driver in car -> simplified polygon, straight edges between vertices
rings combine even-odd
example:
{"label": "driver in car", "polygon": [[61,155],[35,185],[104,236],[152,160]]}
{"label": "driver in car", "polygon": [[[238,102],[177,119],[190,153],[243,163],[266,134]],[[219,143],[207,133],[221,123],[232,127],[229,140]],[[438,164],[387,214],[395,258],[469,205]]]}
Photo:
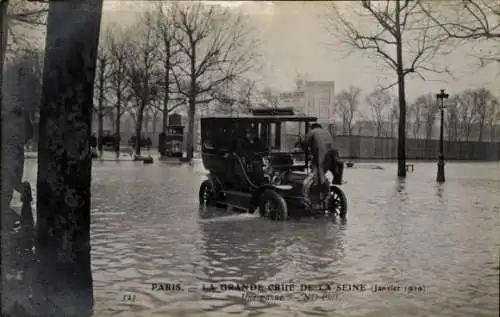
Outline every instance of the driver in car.
{"label": "driver in car", "polygon": [[327,130],[323,129],[321,125],[317,123],[311,124],[311,129],[304,139],[300,139],[299,142],[304,150],[310,147],[312,156],[312,167],[315,178],[315,185],[327,185],[326,172],[330,170],[333,175],[335,171],[335,163],[337,160],[338,153],[334,146],[334,141],[332,136]]}
{"label": "driver in car", "polygon": [[262,164],[263,155],[267,152],[267,148],[261,141],[257,136],[253,129],[249,127],[245,129],[245,134],[243,138],[239,138],[236,147],[236,154],[242,157],[245,161],[247,166],[247,170],[252,174],[254,179],[258,184],[262,184],[266,180]]}

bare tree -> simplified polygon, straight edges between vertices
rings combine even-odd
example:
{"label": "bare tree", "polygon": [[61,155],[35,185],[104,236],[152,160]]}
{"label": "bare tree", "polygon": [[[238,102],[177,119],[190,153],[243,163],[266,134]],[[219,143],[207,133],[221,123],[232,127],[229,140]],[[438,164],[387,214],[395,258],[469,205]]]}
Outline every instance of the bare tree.
{"label": "bare tree", "polygon": [[469,141],[472,130],[473,125],[476,117],[475,105],[477,101],[477,96],[474,90],[468,89],[459,94],[457,98],[457,109],[458,117],[460,121],[460,125],[462,132],[461,136],[463,137],[465,141]]}
{"label": "bare tree", "polygon": [[376,131],[377,136],[381,136],[384,134],[386,111],[391,106],[392,102],[392,96],[388,92],[384,90],[376,89],[367,96],[366,101],[370,107],[370,111],[371,121],[375,123]]}
{"label": "bare tree", "polygon": [[194,149],[194,123],[197,105],[208,104],[217,98],[217,94],[228,82],[232,82],[252,69],[255,64],[257,43],[251,35],[251,31],[242,15],[238,15],[224,8],[216,6],[207,6],[200,2],[192,2],[188,4],[174,3],[175,16],[175,24],[178,34],[176,41],[180,48],[180,53],[181,62],[173,73],[178,91],[188,101],[188,126],[186,147],[188,160],[192,160]]}
{"label": "bare tree", "polygon": [[162,114],[162,132],[166,134],[168,121],[168,114],[180,106],[185,105],[185,98],[178,96],[174,99],[175,89],[175,82],[172,73],[180,61],[178,57],[181,47],[177,41],[178,31],[175,24],[175,6],[166,5],[160,2],[155,17],[155,26],[154,30],[160,44],[159,49],[160,53],[159,62],[161,65],[161,72],[163,76],[159,79],[160,93],[163,97],[162,103],[162,107],[159,107],[154,111],[159,110]]}
{"label": "bare tree", "polygon": [[344,135],[352,135],[353,131],[353,121],[355,116],[358,112],[358,109],[360,101],[361,89],[357,87],[351,86],[346,90],[341,91],[336,97],[337,110],[339,115],[342,122],[342,129]]}
{"label": "bare tree", "polygon": [[417,97],[414,104],[416,108],[420,109],[421,118],[424,129],[424,138],[427,143],[432,137],[436,119],[436,117],[439,111],[439,107],[436,100],[432,94],[425,94]]}
{"label": "bare tree", "polygon": [[127,75],[129,90],[136,105],[130,110],[135,113],[135,135],[136,139],[135,146],[135,153],[139,156],[141,151],[142,127],[145,111],[152,101],[152,95],[156,94],[158,89],[157,82],[157,70],[155,66],[157,65],[157,39],[154,35],[153,31],[154,21],[151,12],[146,12],[141,18],[139,25],[135,27],[137,37],[129,49],[129,55],[130,61],[128,62]]}
{"label": "bare tree", "polygon": [[103,154],[103,142],[102,142],[104,134],[103,129],[103,121],[105,116],[109,114],[110,110],[109,108],[105,109],[105,103],[107,103],[107,96],[109,89],[109,76],[110,74],[109,69],[110,59],[109,48],[102,40],[98,49],[97,61],[96,78],[94,82],[95,87],[94,90],[94,98],[97,102],[97,107],[94,106],[93,109],[97,113],[98,123],[98,147],[100,158]]}
{"label": "bare tree", "polygon": [[213,104],[215,112],[227,114],[240,113],[240,112],[247,113],[250,111],[253,106],[256,92],[254,81],[243,78],[229,84],[223,89],[219,89]]}
{"label": "bare tree", "polygon": [[484,137],[485,128],[489,127],[490,118],[494,118],[496,113],[495,112],[498,101],[491,91],[484,88],[480,88],[475,91],[476,99],[475,107],[474,111],[476,115],[476,122],[478,126],[479,131],[478,136],[478,142],[482,142]]}
{"label": "bare tree", "polygon": [[[114,132],[119,137],[121,132],[121,120],[124,113],[126,104],[125,99],[129,90],[127,75],[127,63],[131,61],[128,55],[128,48],[129,44],[127,38],[127,33],[120,29],[115,27],[111,33],[111,31],[106,34],[106,46],[107,44],[110,59],[109,72],[109,95],[114,104],[113,108],[114,116]],[[119,138],[116,143],[119,151]]]}
{"label": "bare tree", "polygon": [[[485,0],[461,0],[459,4],[457,1],[451,1],[439,3],[429,2],[420,2],[421,9],[444,34],[451,39],[462,41],[471,41],[484,40],[492,46],[492,50],[486,50],[482,49],[476,56],[479,60],[482,66],[492,62],[500,63],[500,58],[498,55],[498,49],[500,49],[500,6],[497,1]],[[441,10],[431,10],[431,8],[439,6]]]}
{"label": "bare tree", "polygon": [[[406,177],[406,101],[405,80],[408,75],[414,74],[425,80],[424,72],[445,72],[446,68],[438,69],[431,64],[432,59],[442,48],[442,35],[432,31],[430,19],[426,19],[419,5],[419,1],[401,0],[389,1],[377,1],[372,6],[370,1],[361,1],[363,8],[362,12],[358,12],[354,18],[356,21],[350,19],[340,12],[337,4],[333,4],[331,18],[328,25],[328,30],[341,41],[341,45],[348,48],[373,53],[395,72],[397,80],[386,88],[397,85],[399,102],[398,149],[398,177]],[[365,21],[371,23],[369,28],[363,29],[362,26]]]}

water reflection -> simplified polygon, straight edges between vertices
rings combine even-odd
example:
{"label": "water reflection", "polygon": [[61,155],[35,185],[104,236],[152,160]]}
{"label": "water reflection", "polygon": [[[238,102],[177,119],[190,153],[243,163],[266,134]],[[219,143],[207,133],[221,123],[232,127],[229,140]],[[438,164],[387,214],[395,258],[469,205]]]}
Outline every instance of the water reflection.
{"label": "water reflection", "polygon": [[[205,277],[201,283],[212,284],[261,284],[267,288],[269,284],[292,283],[298,284],[307,283],[323,283],[335,281],[339,274],[339,263],[345,255],[343,239],[345,224],[339,225],[325,219],[309,219],[296,222],[273,222],[256,216],[238,215],[224,216],[225,212],[204,210],[201,215],[199,223],[202,234],[204,256],[206,265],[202,269]],[[212,303],[212,310],[219,310],[230,305],[236,305],[243,310],[244,306],[241,299],[242,292],[225,292],[217,294],[205,294],[204,299],[210,299]],[[280,303],[266,303],[266,310]],[[289,294],[294,297],[294,292]]]}
{"label": "water reflection", "polygon": [[401,203],[405,202],[407,199],[407,186],[406,179],[404,178],[397,178],[395,187],[397,195],[398,198]]}
{"label": "water reflection", "polygon": [[399,194],[400,193],[404,192],[406,183],[406,179],[404,178],[399,178],[398,176],[396,183],[396,190]]}
{"label": "water reflection", "polygon": [[220,216],[221,212],[211,212],[217,216],[210,217],[206,211],[202,214],[204,219],[200,220],[200,226],[203,236],[204,248],[203,252],[207,265],[202,269],[206,276],[203,283],[242,283],[255,284],[262,283],[266,285],[273,283],[310,283],[332,281],[338,276],[338,263],[345,256],[343,239],[345,224],[339,225],[325,219],[312,219],[283,223],[270,221],[258,217],[237,215],[233,216]]}
{"label": "water reflection", "polygon": [[435,187],[436,195],[440,200],[441,201],[442,201],[444,189],[444,184],[440,183],[437,183]]}

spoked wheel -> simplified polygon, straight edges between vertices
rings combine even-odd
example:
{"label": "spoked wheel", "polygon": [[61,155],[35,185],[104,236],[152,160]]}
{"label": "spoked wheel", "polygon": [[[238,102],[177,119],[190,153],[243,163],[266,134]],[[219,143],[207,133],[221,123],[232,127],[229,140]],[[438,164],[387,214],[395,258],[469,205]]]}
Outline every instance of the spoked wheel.
{"label": "spoked wheel", "polygon": [[288,218],[288,213],[287,206],[286,202],[283,197],[276,192],[272,190],[267,190],[260,196],[259,211],[260,215],[274,221],[286,221]]}
{"label": "spoked wheel", "polygon": [[328,211],[335,216],[339,216],[342,220],[346,218],[347,210],[347,200],[344,193],[341,189],[336,186],[333,186],[330,192],[330,195],[328,203]]}
{"label": "spoked wheel", "polygon": [[201,206],[214,206],[216,202],[216,194],[215,189],[212,182],[208,180],[204,180],[201,184],[200,186],[199,195],[199,202]]}

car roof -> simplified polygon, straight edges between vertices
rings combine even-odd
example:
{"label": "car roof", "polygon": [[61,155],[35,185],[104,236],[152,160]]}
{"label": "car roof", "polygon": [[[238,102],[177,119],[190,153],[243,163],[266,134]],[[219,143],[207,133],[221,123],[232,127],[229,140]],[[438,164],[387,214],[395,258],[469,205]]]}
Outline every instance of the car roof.
{"label": "car roof", "polygon": [[317,121],[316,117],[309,116],[291,115],[264,116],[262,115],[241,115],[237,116],[225,115],[214,115],[210,116],[202,117],[201,120],[206,121],[257,121],[262,122],[262,121],[266,122],[289,121],[308,122],[313,121]]}

